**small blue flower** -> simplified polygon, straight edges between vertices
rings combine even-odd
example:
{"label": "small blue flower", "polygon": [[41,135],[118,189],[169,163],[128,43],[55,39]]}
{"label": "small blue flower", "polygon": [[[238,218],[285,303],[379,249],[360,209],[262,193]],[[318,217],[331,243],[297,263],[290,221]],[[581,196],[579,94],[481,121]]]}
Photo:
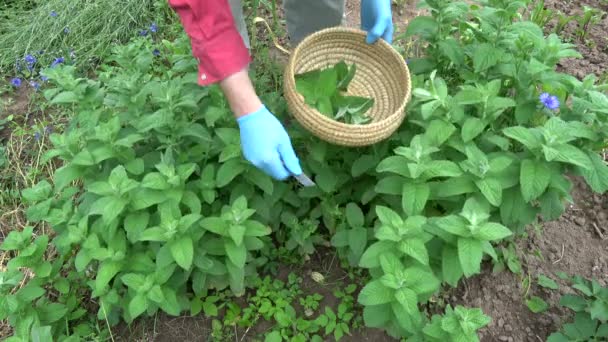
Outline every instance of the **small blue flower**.
{"label": "small blue flower", "polygon": [[57,17],[58,15],[56,11],[51,11],[50,14],[51,17]]}
{"label": "small blue flower", "polygon": [[148,31],[146,30],[141,30],[139,33],[140,36],[146,36],[148,33]]}
{"label": "small blue flower", "polygon": [[41,136],[39,132],[35,132],[34,137],[35,140],[38,141],[40,140],[40,136]]}
{"label": "small blue flower", "polygon": [[154,23],[152,23],[149,29],[152,33],[156,33],[158,29],[157,25]]}
{"label": "small blue flower", "polygon": [[65,27],[63,31],[65,34],[68,34],[70,31],[68,27]]}
{"label": "small blue flower", "polygon": [[554,110],[558,109],[560,105],[559,99],[555,96],[545,92],[540,95],[539,98],[540,101],[547,109]]}
{"label": "small blue flower", "polygon": [[46,82],[48,81],[48,77],[46,76],[41,76],[41,81]]}
{"label": "small blue flower", "polygon": [[59,58],[54,58],[56,59],[52,62],[51,67],[55,67],[55,66],[64,62],[64,58],[62,57],[57,57]]}
{"label": "small blue flower", "polygon": [[32,65],[36,63],[37,59],[32,55],[29,54],[25,56],[24,60],[30,65]]}
{"label": "small blue flower", "polygon": [[156,56],[160,56],[160,52],[159,49],[154,49],[153,51],[153,55]]}
{"label": "small blue flower", "polygon": [[35,90],[39,90],[40,86],[40,84],[38,82],[34,81],[30,81],[30,83],[29,83]]}
{"label": "small blue flower", "polygon": [[21,79],[16,77],[11,80],[11,85],[15,87],[20,87],[22,83],[22,80]]}

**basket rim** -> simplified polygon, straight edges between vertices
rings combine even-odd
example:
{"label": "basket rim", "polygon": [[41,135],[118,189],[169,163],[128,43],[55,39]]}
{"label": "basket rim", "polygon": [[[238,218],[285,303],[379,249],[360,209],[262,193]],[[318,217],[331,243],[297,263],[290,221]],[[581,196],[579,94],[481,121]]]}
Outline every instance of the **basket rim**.
{"label": "basket rim", "polygon": [[371,45],[378,44],[384,51],[392,56],[399,64],[401,68],[405,73],[408,84],[406,91],[400,99],[398,109],[392,113],[380,120],[363,125],[352,124],[348,124],[328,117],[319,112],[316,108],[311,107],[306,104],[302,95],[295,90],[295,63],[305,48],[311,46],[309,42],[314,39],[320,36],[331,35],[335,33],[351,33],[360,36],[362,40],[366,38],[367,33],[360,29],[341,26],[336,26],[319,30],[305,37],[294,49],[289,57],[284,78],[287,86],[292,89],[295,96],[293,96],[297,106],[306,106],[315,117],[327,123],[338,127],[345,130],[353,129],[362,130],[373,130],[379,127],[382,127],[396,116],[405,116],[405,108],[411,97],[411,76],[410,71],[403,57],[387,42],[383,39],[379,39]]}

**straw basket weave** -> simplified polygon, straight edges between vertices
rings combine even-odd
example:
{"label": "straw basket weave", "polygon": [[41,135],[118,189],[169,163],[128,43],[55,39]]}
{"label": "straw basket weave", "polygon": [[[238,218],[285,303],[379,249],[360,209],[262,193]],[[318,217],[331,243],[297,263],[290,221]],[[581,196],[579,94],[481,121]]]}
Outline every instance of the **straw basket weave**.
{"label": "straw basket weave", "polygon": [[[411,90],[411,82],[409,70],[403,58],[386,42],[381,40],[373,44],[366,44],[366,33],[358,29],[335,27],[318,31],[310,35],[301,42],[290,55],[284,80],[284,93],[290,111],[302,126],[321,139],[341,146],[364,146],[373,144],[389,137],[400,125],[405,117],[405,107],[410,98]],[[341,60],[349,64],[355,63],[357,68],[355,76],[348,88],[349,95],[362,96],[374,99],[374,105],[366,114],[372,118],[371,122],[363,125],[347,124],[330,119],[305,103],[303,96],[296,90],[295,75],[312,70],[327,67]]]}

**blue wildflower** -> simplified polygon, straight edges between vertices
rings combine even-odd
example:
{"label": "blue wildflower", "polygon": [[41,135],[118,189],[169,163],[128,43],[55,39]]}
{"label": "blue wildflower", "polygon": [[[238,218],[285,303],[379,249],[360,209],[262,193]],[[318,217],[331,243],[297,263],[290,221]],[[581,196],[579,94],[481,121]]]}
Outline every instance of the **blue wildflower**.
{"label": "blue wildflower", "polygon": [[65,34],[68,34],[70,31],[68,27],[65,27],[63,31]]}
{"label": "blue wildflower", "polygon": [[51,67],[53,67],[64,62],[64,58],[62,57],[57,57],[59,58],[54,58],[56,59],[52,62]]}
{"label": "blue wildflower", "polygon": [[160,56],[160,52],[159,49],[154,49],[153,51],[153,55],[156,56]]}
{"label": "blue wildflower", "polygon": [[157,25],[154,23],[152,23],[149,29],[152,33],[156,33],[158,29]]}
{"label": "blue wildflower", "polygon": [[146,36],[148,33],[148,31],[146,30],[141,30],[139,33],[140,36]]}
{"label": "blue wildflower", "polygon": [[30,81],[30,86],[32,86],[35,90],[39,90],[40,86],[40,84],[38,82],[34,81]]}
{"label": "blue wildflower", "polygon": [[47,82],[48,81],[48,77],[46,76],[41,76],[41,80],[44,82]]}
{"label": "blue wildflower", "polygon": [[11,85],[15,87],[20,87],[22,83],[22,80],[21,79],[16,77],[11,80]]}
{"label": "blue wildflower", "polygon": [[36,63],[37,59],[32,55],[29,54],[25,56],[24,60],[30,65],[32,65]]}
{"label": "blue wildflower", "polygon": [[39,132],[35,132],[34,137],[35,140],[38,141],[40,140],[40,136],[41,136]]}
{"label": "blue wildflower", "polygon": [[558,109],[560,105],[559,99],[555,96],[545,92],[540,95],[539,98],[540,101],[547,109],[554,110]]}
{"label": "blue wildflower", "polygon": [[57,17],[58,15],[56,11],[51,11],[50,14],[51,17]]}

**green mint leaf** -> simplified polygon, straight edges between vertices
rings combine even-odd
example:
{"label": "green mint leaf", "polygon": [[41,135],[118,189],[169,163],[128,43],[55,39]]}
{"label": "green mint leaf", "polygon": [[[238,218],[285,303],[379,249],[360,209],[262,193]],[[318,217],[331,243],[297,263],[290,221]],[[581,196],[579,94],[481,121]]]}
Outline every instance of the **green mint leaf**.
{"label": "green mint leaf", "polygon": [[38,182],[35,186],[22,190],[21,194],[21,198],[27,203],[33,203],[48,199],[51,194],[52,190],[51,184],[47,180],[43,180]]}
{"label": "green mint leaf", "polygon": [[231,159],[224,163],[222,163],[217,172],[216,177],[216,186],[221,188],[227,185],[236,177],[245,171],[245,165],[240,161],[242,160],[238,159]]}
{"label": "green mint leaf", "polygon": [[396,293],[394,295],[397,301],[405,310],[407,312],[412,314],[417,313],[418,309],[417,304],[417,293],[407,288],[401,288],[394,292]]}
{"label": "green mint leaf", "polygon": [[170,250],[173,257],[177,264],[185,270],[189,270],[192,264],[193,258],[193,244],[192,240],[190,236],[183,236],[169,243]]}
{"label": "green mint leaf", "polygon": [[543,145],[543,152],[547,161],[558,161],[578,166],[586,170],[591,170],[594,168],[592,163],[588,156],[582,151],[576,147],[568,144],[560,144],[562,145],[551,146]]}
{"label": "green mint leaf", "polygon": [[372,280],[364,286],[359,295],[358,298],[359,303],[366,306],[386,304],[392,302],[394,299],[393,291],[385,286],[378,280]]}
{"label": "green mint leaf", "polygon": [[378,205],[376,208],[376,213],[381,222],[385,225],[393,227],[399,227],[404,224],[403,219],[394,211],[386,206]]}
{"label": "green mint leaf", "polygon": [[536,131],[533,129],[520,126],[516,126],[512,127],[504,128],[503,132],[506,136],[519,142],[523,145],[529,150],[533,151],[539,149],[541,146],[541,139]]}
{"label": "green mint leaf", "polygon": [[469,238],[464,238],[459,238],[457,243],[458,247],[458,253],[459,259],[463,272],[466,277],[470,277],[480,272],[480,266],[482,259],[483,255],[483,251],[481,241]]}
{"label": "green mint leaf", "polygon": [[485,179],[476,180],[475,184],[488,201],[495,207],[499,207],[502,201],[502,187],[501,183],[497,179],[491,178],[483,178]]}
{"label": "green mint leaf", "polygon": [[359,266],[365,268],[375,268],[380,266],[380,255],[389,251],[394,247],[393,243],[386,241],[378,241],[369,246],[365,251],[361,257],[359,262]]}
{"label": "green mint leaf", "polygon": [[345,211],[346,218],[348,223],[351,227],[360,227],[364,226],[365,222],[364,221],[364,215],[361,209],[356,204],[351,202],[347,204]]}
{"label": "green mint leaf", "polygon": [[224,246],[229,259],[237,268],[241,269],[245,266],[247,255],[247,251],[244,245],[237,246],[232,240],[227,240],[224,242]]}
{"label": "green mint leaf", "polygon": [[451,246],[452,245],[445,244],[442,253],[442,274],[443,280],[453,287],[457,286],[459,280],[462,278],[463,274],[462,268],[461,268],[458,256],[457,249]]}
{"label": "green mint leaf", "polygon": [[403,209],[408,216],[418,215],[423,212],[429,197],[430,193],[430,188],[428,184],[424,183],[419,183],[405,182],[403,186],[402,201],[402,205]]}
{"label": "green mint leaf", "polygon": [[484,241],[496,241],[512,235],[512,232],[506,227],[498,223],[490,222],[486,222],[479,227],[477,232],[473,234],[476,239]]}
{"label": "green mint leaf", "polygon": [[537,198],[544,193],[550,183],[551,177],[551,173],[545,162],[541,161],[535,161],[528,159],[526,159],[521,162],[520,175],[520,181],[522,194],[525,201],[528,202]]}
{"label": "green mint leaf", "polygon": [[453,215],[441,217],[434,222],[440,228],[451,234],[458,236],[465,237],[470,237],[472,232],[468,229],[468,225],[464,218],[459,216]]}
{"label": "green mint leaf", "polygon": [[101,292],[122,268],[122,266],[119,262],[107,260],[102,262],[98,269],[97,274],[95,281],[95,288],[97,292]]}
{"label": "green mint leaf", "polygon": [[429,179],[437,177],[458,177],[462,176],[462,172],[459,166],[455,163],[451,161],[445,160],[434,160],[426,163],[426,165],[424,173],[425,179]]}
{"label": "green mint leaf", "polygon": [[482,133],[486,125],[481,119],[473,117],[469,117],[465,122],[462,128],[461,135],[462,138],[465,143],[470,141],[477,137],[478,135]]}
{"label": "green mint leaf", "polygon": [[590,160],[590,168],[580,168],[580,170],[586,182],[587,182],[594,192],[599,193],[603,193],[608,191],[608,165],[602,158],[598,153],[591,151],[586,151],[587,154]]}
{"label": "green mint leaf", "polygon": [[552,189],[550,189],[543,194],[539,199],[541,207],[541,214],[544,220],[549,221],[555,220],[559,218],[565,209],[564,205],[562,201],[558,192]]}
{"label": "green mint leaf", "polygon": [[129,273],[124,275],[120,278],[124,284],[133,289],[137,291],[144,285],[145,281],[145,277],[139,274],[131,273]]}
{"label": "green mint leaf", "polygon": [[417,267],[412,267],[404,270],[403,272],[407,287],[408,287],[420,295],[427,295],[432,293],[436,291],[439,287],[439,281],[432,273]]}
{"label": "green mint leaf", "polygon": [[226,236],[229,228],[229,224],[222,219],[218,217],[208,217],[200,220],[200,225],[205,229],[209,231],[222,236]]}
{"label": "green mint leaf", "polygon": [[473,63],[476,74],[477,73],[484,71],[496,65],[500,59],[502,52],[498,48],[487,43],[482,43],[477,46],[473,54]]}
{"label": "green mint leaf", "polygon": [[384,159],[377,165],[376,170],[378,172],[389,172],[397,174],[407,178],[412,178],[409,169],[407,168],[407,164],[408,160],[405,157],[398,155],[394,156],[391,156]]}
{"label": "green mint leaf", "polygon": [[143,180],[141,181],[141,185],[145,188],[157,190],[168,190],[171,186],[167,181],[164,176],[157,172],[152,172],[145,175]]}
{"label": "green mint leaf", "polygon": [[244,235],[245,235],[246,229],[243,225],[232,225],[228,230],[229,234],[233,241],[238,247],[242,244]]}
{"label": "green mint leaf", "polygon": [[410,256],[425,265],[429,265],[429,258],[427,250],[425,245],[423,241],[416,238],[409,239],[399,242],[398,249],[405,254]]}
{"label": "green mint leaf", "polygon": [[435,35],[439,28],[439,25],[433,17],[427,16],[418,16],[411,20],[408,25],[407,29],[404,35],[406,38],[415,35],[419,35],[424,38],[429,38]]}
{"label": "green mint leaf", "polygon": [[440,146],[449,139],[452,135],[457,129],[452,123],[444,121],[445,120],[435,119],[430,122],[424,134],[424,138],[430,146]]}

